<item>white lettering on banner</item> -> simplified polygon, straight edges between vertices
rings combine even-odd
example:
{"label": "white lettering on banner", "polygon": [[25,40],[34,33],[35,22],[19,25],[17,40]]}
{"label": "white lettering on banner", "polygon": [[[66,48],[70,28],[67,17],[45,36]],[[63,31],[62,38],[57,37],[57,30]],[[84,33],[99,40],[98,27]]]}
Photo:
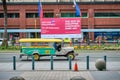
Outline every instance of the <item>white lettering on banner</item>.
{"label": "white lettering on banner", "polygon": [[[79,26],[80,21],[78,20],[66,20],[65,23],[65,29],[68,30],[76,30],[78,28],[76,27],[80,27]],[[73,29],[73,27],[74,27],[74,28]]]}
{"label": "white lettering on banner", "polygon": [[70,38],[68,37],[72,38],[76,38],[74,37],[79,38],[81,37],[81,18],[43,18],[41,22],[41,37],[44,38],[50,38],[48,37],[53,38],[61,38],[63,37]]}

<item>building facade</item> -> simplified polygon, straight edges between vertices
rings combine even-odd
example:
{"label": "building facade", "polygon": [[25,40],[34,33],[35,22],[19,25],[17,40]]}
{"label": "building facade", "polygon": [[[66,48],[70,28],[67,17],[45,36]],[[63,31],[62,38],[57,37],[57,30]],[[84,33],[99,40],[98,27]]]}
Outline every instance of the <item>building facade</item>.
{"label": "building facade", "polygon": [[[86,38],[92,41],[95,41],[96,37],[102,34],[103,35],[107,36],[107,39],[110,40],[118,39],[120,36],[120,0],[76,0],[79,6],[82,13],[82,26],[83,38]],[[38,0],[10,0],[12,1],[7,3],[8,13],[8,38],[17,38],[32,37],[30,38],[36,37],[40,37],[41,27],[40,23],[40,19],[38,16]],[[75,9],[72,0],[41,0],[42,2],[44,17],[50,18],[55,17],[75,17]],[[0,38],[4,37],[3,36],[4,28],[4,18],[2,4],[0,1]]]}

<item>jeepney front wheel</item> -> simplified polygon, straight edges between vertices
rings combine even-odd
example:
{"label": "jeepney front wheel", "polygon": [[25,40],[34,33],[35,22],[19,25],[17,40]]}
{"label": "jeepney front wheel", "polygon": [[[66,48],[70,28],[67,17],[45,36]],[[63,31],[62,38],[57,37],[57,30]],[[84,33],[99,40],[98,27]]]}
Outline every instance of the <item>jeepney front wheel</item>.
{"label": "jeepney front wheel", "polygon": [[33,53],[34,59],[35,61],[39,60],[40,57],[39,56],[36,52],[34,55]]}
{"label": "jeepney front wheel", "polygon": [[69,59],[74,60],[75,56],[73,53],[69,53],[67,56],[67,59],[71,58]]}

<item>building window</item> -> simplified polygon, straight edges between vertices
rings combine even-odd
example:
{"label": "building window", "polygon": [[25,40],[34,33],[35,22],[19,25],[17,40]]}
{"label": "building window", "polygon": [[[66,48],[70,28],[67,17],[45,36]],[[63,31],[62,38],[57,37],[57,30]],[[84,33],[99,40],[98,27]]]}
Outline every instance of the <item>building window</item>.
{"label": "building window", "polygon": [[61,13],[61,17],[75,17],[75,13]]}
{"label": "building window", "polygon": [[[26,13],[26,18],[38,18],[38,16],[39,18],[38,13]],[[50,18],[54,17],[54,13],[43,13],[43,16],[46,18]]]}
{"label": "building window", "polygon": [[4,18],[4,17],[3,13],[0,13],[0,18]]}
{"label": "building window", "polygon": [[38,13],[26,13],[26,18],[38,18]]}
{"label": "building window", "polygon": [[[19,16],[20,18],[19,13],[8,13],[7,16],[9,18],[19,18]],[[4,14],[2,13],[0,13],[0,18],[4,18]]]}
{"label": "building window", "polygon": [[86,13],[82,13],[82,17],[84,18],[87,18],[88,16],[88,14]]}
{"label": "building window", "polygon": [[120,12],[115,13],[113,12],[107,13],[109,12],[102,13],[98,12],[94,14],[94,17],[120,17]]}
{"label": "building window", "polygon": [[[61,17],[76,17],[75,13],[61,13]],[[84,18],[88,17],[87,14],[88,13],[82,13],[82,17]]]}
{"label": "building window", "polygon": [[44,13],[44,17],[47,18],[53,18],[54,17],[54,13]]}
{"label": "building window", "polygon": [[9,18],[19,18],[19,13],[8,13],[7,16]]}

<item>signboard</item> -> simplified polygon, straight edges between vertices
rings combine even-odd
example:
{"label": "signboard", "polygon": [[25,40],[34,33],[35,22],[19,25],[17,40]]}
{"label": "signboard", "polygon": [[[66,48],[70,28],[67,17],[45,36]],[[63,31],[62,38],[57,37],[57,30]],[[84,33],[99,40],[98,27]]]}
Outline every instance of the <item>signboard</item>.
{"label": "signboard", "polygon": [[81,38],[81,18],[42,18],[41,25],[41,37],[44,38]]}

